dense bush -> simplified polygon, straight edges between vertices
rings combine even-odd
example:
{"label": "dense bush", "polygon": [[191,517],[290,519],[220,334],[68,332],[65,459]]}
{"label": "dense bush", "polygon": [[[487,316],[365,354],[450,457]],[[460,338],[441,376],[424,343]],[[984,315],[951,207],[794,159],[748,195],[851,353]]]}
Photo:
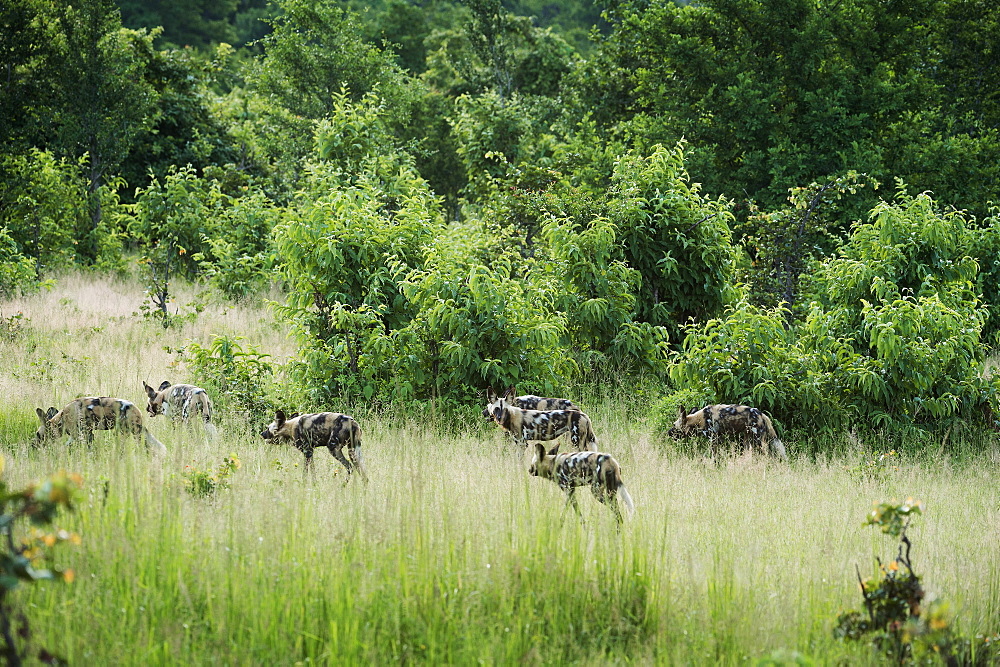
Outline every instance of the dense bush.
{"label": "dense bush", "polygon": [[274,228],[275,249],[289,293],[287,303],[279,310],[291,323],[301,345],[301,356],[294,366],[293,374],[315,399],[322,402],[334,395],[364,391],[371,397],[384,362],[380,354],[373,360],[370,346],[390,330],[406,325],[414,315],[397,282],[406,269],[423,265],[425,248],[443,227],[439,203],[412,168],[387,159],[374,168],[379,176],[362,176],[351,184],[334,165],[318,164],[310,173],[308,187],[302,194],[295,211]]}
{"label": "dense bush", "polygon": [[615,168],[608,214],[619,230],[623,259],[641,275],[642,283],[637,295],[637,319],[653,324],[667,326],[674,332],[690,318],[702,321],[719,313],[727,302],[735,268],[736,252],[731,240],[729,204],[722,198],[712,199],[701,194],[698,184],[692,183],[684,165],[685,158],[682,144],[671,149],[656,145],[650,154],[632,153],[620,158]]}
{"label": "dense bush", "polygon": [[694,389],[714,402],[750,402],[794,423],[840,425],[855,419],[884,426],[946,420],[958,416],[972,416],[995,400],[996,386],[980,374],[984,351],[979,338],[987,317],[975,290],[977,264],[969,255],[973,236],[961,214],[939,212],[928,195],[912,197],[900,192],[895,203],[882,202],[871,213],[869,222],[858,224],[837,256],[824,262],[811,281],[809,289],[812,302],[804,318],[785,329],[785,311],[761,309],[745,302],[729,308],[723,317],[691,328],[671,377],[678,387]]}
{"label": "dense bush", "polygon": [[10,236],[6,228],[0,227],[0,295],[8,296],[33,284],[36,277],[35,261],[21,254],[16,243]]}
{"label": "dense bush", "polygon": [[83,166],[64,159],[60,160],[49,152],[35,149],[25,154],[6,156],[0,166],[0,205],[1,225],[6,228],[18,251],[37,261],[41,268],[57,267],[77,261],[76,243],[86,226],[85,206],[86,184],[82,174]]}

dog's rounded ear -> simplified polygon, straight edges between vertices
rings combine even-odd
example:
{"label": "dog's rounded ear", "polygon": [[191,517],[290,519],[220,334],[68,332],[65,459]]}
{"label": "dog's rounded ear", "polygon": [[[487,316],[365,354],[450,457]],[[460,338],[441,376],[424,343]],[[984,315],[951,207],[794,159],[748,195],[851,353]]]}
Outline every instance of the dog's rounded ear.
{"label": "dog's rounded ear", "polygon": [[678,408],[678,414],[680,419],[682,420],[686,419],[686,417],[688,413],[684,406],[680,405]]}
{"label": "dog's rounded ear", "polygon": [[497,396],[492,387],[493,386],[488,386],[486,392],[486,398],[488,403],[492,403],[496,400]]}
{"label": "dog's rounded ear", "polygon": [[510,385],[506,391],[504,395],[504,400],[510,401],[515,397],[514,391],[514,386]]}
{"label": "dog's rounded ear", "polygon": [[155,390],[149,385],[144,381],[143,385],[148,398],[153,399],[156,397],[157,391]]}
{"label": "dog's rounded ear", "polygon": [[286,418],[285,413],[280,409],[275,412],[275,420],[277,428],[280,428],[283,423],[285,422]]}
{"label": "dog's rounded ear", "polygon": [[158,391],[162,391],[171,386],[172,383],[168,381],[163,381],[160,385]]}
{"label": "dog's rounded ear", "polygon": [[546,450],[544,446],[540,443],[536,441],[536,455],[539,462],[541,462],[546,456]]}
{"label": "dog's rounded ear", "polygon": [[36,408],[36,413],[43,425],[47,423],[48,420],[47,413],[40,408]]}
{"label": "dog's rounded ear", "polygon": [[46,416],[47,420],[51,420],[58,412],[58,409],[54,407],[50,407],[46,412]]}
{"label": "dog's rounded ear", "polygon": [[292,419],[296,418],[301,414],[298,412],[293,412],[288,418],[288,419]]}

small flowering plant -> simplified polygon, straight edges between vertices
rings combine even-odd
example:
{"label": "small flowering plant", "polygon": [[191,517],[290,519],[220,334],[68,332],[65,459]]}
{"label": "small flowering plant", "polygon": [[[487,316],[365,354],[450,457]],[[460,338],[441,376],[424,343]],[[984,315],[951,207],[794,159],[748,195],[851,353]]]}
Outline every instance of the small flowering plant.
{"label": "small flowering plant", "polygon": [[912,543],[906,534],[912,518],[923,513],[924,503],[909,497],[903,502],[892,501],[875,505],[862,525],[878,527],[883,533],[900,539],[896,558],[888,563],[876,556],[877,570],[873,577],[863,580],[859,570],[857,574],[865,610],[844,612],[838,616],[834,630],[835,637],[856,641],[865,639],[896,664],[905,664],[933,656],[948,663],[971,664],[1000,657],[991,638],[978,637],[973,641],[957,636],[953,629],[953,617],[949,605],[927,595],[922,586],[920,577],[913,570],[911,556]]}
{"label": "small flowering plant", "polygon": [[[61,509],[73,510],[77,494],[82,485],[82,479],[79,475],[60,472],[21,490],[10,490],[5,482],[0,481],[0,662],[18,665],[27,654],[27,646],[31,635],[28,620],[24,613],[16,610],[10,594],[22,584],[29,584],[39,580],[57,580],[70,583],[75,579],[73,570],[50,566],[50,549],[60,543],[81,544],[78,534],[55,528],[51,525]],[[35,656],[42,662],[51,663],[58,659],[42,648]],[[18,528],[26,522],[30,525],[22,535],[17,536]],[[6,462],[0,455],[0,475]]]}
{"label": "small flowering plant", "polygon": [[230,484],[229,477],[242,466],[236,454],[232,453],[224,458],[221,464],[214,470],[202,470],[186,465],[182,477],[185,489],[192,495],[196,497],[207,497],[214,494],[217,490],[229,488]]}
{"label": "small flowering plant", "polygon": [[856,465],[846,468],[853,478],[860,482],[867,481],[884,482],[894,473],[899,472],[899,456],[895,449],[885,452],[874,452],[869,455],[865,455]]}

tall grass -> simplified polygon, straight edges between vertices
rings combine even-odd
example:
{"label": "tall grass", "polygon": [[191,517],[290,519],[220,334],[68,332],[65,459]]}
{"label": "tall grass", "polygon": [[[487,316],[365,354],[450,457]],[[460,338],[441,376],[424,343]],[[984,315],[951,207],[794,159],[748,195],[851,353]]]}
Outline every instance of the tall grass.
{"label": "tall grass", "polygon": [[[99,284],[79,275],[61,281],[54,291],[0,305],[5,316],[20,309],[31,322],[17,339],[0,342],[0,380],[6,401],[0,412],[0,436],[8,461],[5,480],[17,486],[61,468],[82,473],[86,481],[84,499],[60,524],[84,537],[80,547],[61,547],[56,560],[78,572],[76,583],[35,585],[19,592],[40,644],[78,664],[291,664],[302,661],[343,664],[402,662],[459,663],[646,662],[692,664],[734,664],[771,655],[780,662],[802,654],[822,663],[861,664],[877,660],[864,646],[841,644],[830,633],[837,612],[859,606],[855,567],[868,574],[875,554],[894,555],[895,544],[860,525],[873,501],[915,495],[927,503],[927,514],[910,530],[915,564],[929,589],[954,604],[961,631],[970,634],[1000,630],[998,463],[996,451],[956,460],[941,455],[903,460],[877,477],[856,474],[860,451],[804,457],[816,444],[786,439],[793,459],[788,466],[758,457],[733,457],[718,466],[665,449],[622,396],[588,404],[602,448],[615,454],[637,506],[637,516],[618,531],[609,510],[581,494],[585,525],[575,518],[555,484],[527,476],[520,454],[495,430],[473,421],[456,433],[398,417],[362,421],[370,485],[349,481],[332,457],[317,451],[314,478],[303,477],[301,453],[267,443],[237,420],[224,421],[217,440],[153,419],[149,427],[168,447],[168,456],[154,460],[131,442],[100,433],[92,447],[58,444],[36,450],[26,444],[35,427],[34,406],[60,405],[80,393],[118,395],[144,405],[141,381],[188,380],[170,349],[219,333],[239,334],[280,358],[291,354],[290,344],[263,308],[213,306],[179,331],[135,318],[142,291],[127,284]],[[184,467],[213,468],[232,451],[243,460],[229,488],[199,499],[183,491]]]}

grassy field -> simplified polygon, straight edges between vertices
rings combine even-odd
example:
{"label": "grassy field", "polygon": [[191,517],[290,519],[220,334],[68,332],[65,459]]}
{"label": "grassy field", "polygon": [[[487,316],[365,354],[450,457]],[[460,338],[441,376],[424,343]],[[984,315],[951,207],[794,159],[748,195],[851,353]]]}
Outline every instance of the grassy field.
{"label": "grassy field", "polygon": [[[35,584],[16,593],[32,622],[36,642],[78,664],[487,663],[581,663],[738,664],[768,658],[773,663],[862,664],[878,662],[868,647],[836,641],[830,633],[839,610],[861,607],[854,566],[869,576],[875,555],[895,556],[895,542],[860,524],[874,502],[915,495],[927,508],[911,530],[913,561],[928,590],[952,603],[956,627],[966,635],[1000,631],[1000,456],[995,445],[978,455],[902,457],[876,477],[857,475],[858,462],[881,444],[831,441],[829,454],[803,436],[786,435],[790,464],[740,455],[713,467],[698,457],[679,455],[654,437],[645,406],[619,401],[584,402],[603,448],[618,458],[638,513],[618,532],[608,510],[581,493],[585,525],[563,511],[564,499],[555,484],[527,476],[521,456],[495,430],[477,422],[449,435],[400,416],[360,417],[370,484],[344,483],[344,472],[325,451],[317,452],[314,480],[303,479],[299,452],[265,443],[244,421],[220,414],[220,437],[212,441],[156,418],[149,429],[169,447],[167,457],[152,458],[132,443],[99,433],[92,448],[59,444],[36,450],[27,443],[38,424],[34,407],[61,406],[78,395],[113,395],[146,405],[141,383],[191,379],[172,351],[190,339],[206,345],[212,334],[239,334],[281,362],[295,349],[265,307],[210,306],[191,323],[165,330],[135,314],[144,296],[136,285],[73,275],[60,280],[53,290],[0,304],[6,325],[0,338],[0,435],[8,485],[18,487],[60,469],[82,473],[86,486],[76,512],[62,516],[59,525],[82,534],[82,546],[59,546],[55,561],[76,571],[74,584]],[[243,461],[228,487],[205,499],[184,490],[184,467],[211,468],[232,452]],[[192,295],[182,286],[179,302]]]}

